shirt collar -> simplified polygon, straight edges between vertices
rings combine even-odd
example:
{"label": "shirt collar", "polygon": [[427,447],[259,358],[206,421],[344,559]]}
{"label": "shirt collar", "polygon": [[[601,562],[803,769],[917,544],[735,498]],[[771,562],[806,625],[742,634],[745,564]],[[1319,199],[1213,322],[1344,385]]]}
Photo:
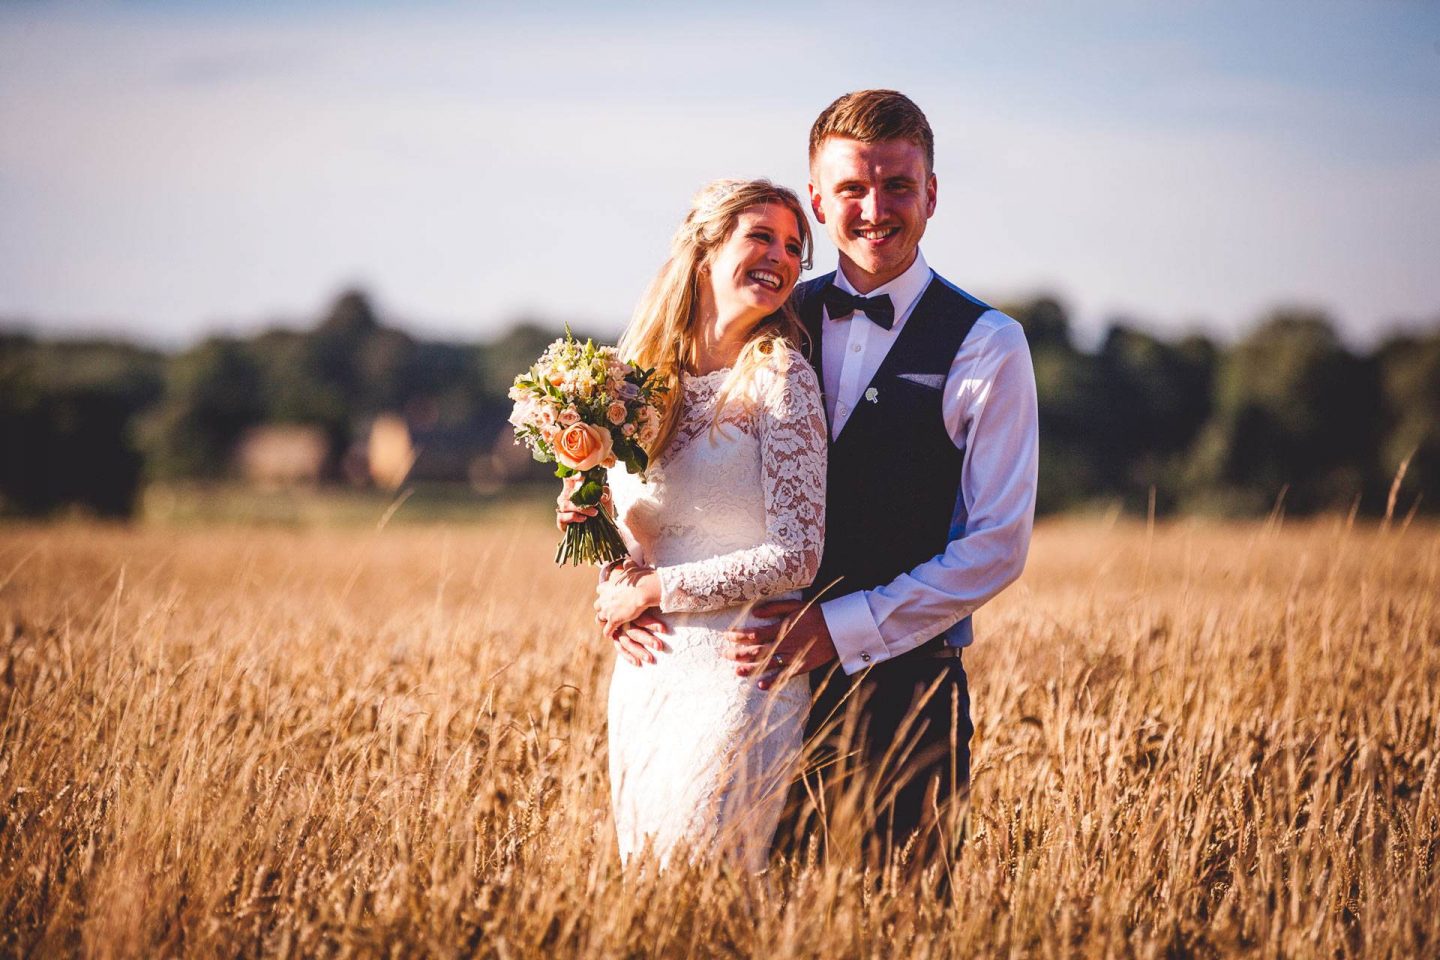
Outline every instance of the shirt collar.
{"label": "shirt collar", "polygon": [[[888,294],[894,307],[896,319],[904,318],[928,285],[931,278],[931,271],[921,251],[917,248],[915,260],[907,270],[897,277],[864,295],[869,298]],[[852,295],[859,295],[838,267],[833,282],[836,287]]]}

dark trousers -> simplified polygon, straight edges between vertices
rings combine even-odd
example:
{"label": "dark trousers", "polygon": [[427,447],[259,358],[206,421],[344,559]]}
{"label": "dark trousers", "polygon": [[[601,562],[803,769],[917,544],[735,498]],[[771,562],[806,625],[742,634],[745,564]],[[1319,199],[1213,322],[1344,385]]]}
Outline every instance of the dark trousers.
{"label": "dark trousers", "polygon": [[971,724],[967,677],[960,659],[928,657],[929,645],[847,677],[837,666],[811,674],[814,700],[808,725],[805,773],[792,791],[776,842],[784,852],[796,854],[815,846],[826,850],[845,832],[862,844],[864,854],[874,862],[901,852],[914,840],[909,856],[924,861],[957,841],[958,803],[968,795]]}

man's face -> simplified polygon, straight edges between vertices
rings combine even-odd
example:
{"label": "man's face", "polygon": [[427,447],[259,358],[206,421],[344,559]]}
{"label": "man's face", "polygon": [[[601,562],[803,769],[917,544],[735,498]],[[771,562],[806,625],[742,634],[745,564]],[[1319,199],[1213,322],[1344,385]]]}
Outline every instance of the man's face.
{"label": "man's face", "polygon": [[927,170],[924,151],[920,145],[902,140],[865,143],[848,138],[830,137],[821,146],[811,166],[810,198],[814,212],[839,251],[841,267],[850,281],[862,295],[902,274],[914,261],[916,249],[936,206],[937,183],[934,174]]}

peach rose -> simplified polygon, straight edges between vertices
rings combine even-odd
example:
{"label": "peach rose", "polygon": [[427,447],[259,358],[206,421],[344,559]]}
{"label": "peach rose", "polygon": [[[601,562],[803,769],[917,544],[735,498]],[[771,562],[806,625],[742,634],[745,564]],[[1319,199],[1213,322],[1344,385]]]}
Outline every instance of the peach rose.
{"label": "peach rose", "polygon": [[660,422],[653,408],[647,406],[640,409],[637,416],[637,421],[639,429],[639,440],[641,445],[648,448],[658,437]]}
{"label": "peach rose", "polygon": [[609,431],[584,423],[576,423],[564,429],[558,436],[554,445],[557,460],[563,465],[571,469],[583,472],[603,463],[612,456],[612,441]]}
{"label": "peach rose", "polygon": [[607,418],[612,424],[619,425],[625,422],[627,415],[627,410],[625,404],[618,401],[611,402],[607,409]]}

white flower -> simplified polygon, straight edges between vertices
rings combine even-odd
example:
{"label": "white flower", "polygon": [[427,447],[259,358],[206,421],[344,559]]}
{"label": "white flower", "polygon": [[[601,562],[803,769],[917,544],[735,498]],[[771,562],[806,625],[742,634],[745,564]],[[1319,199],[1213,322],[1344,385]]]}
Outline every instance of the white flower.
{"label": "white flower", "polygon": [[864,392],[864,399],[869,402],[874,403],[878,403],[878,389],[871,387]]}
{"label": "white flower", "polygon": [[523,397],[514,404],[509,421],[513,427],[522,429],[535,423],[539,417],[538,406],[531,397]]}

